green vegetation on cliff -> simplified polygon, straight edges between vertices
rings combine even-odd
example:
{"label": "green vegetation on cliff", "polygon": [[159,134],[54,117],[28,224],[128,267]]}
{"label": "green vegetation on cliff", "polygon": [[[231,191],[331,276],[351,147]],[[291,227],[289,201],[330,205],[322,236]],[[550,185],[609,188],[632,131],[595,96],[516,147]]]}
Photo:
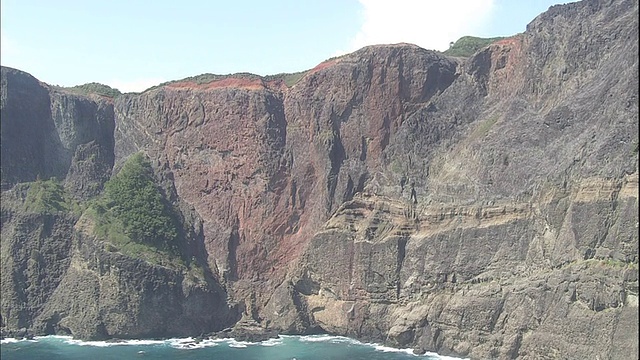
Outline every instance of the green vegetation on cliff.
{"label": "green vegetation on cliff", "polygon": [[43,180],[39,179],[33,182],[24,185],[28,187],[27,194],[24,204],[25,204],[25,211],[34,213],[45,214],[53,214],[66,211],[73,210],[74,207],[71,201],[68,200],[64,189],[61,183],[54,178]]}
{"label": "green vegetation on cliff", "polygon": [[84,95],[95,94],[112,98],[114,98],[122,94],[118,89],[111,88],[110,86],[94,82],[65,88],[63,89],[79,94]]}
{"label": "green vegetation on cliff", "polygon": [[287,87],[291,87],[297,83],[300,79],[306,75],[308,71],[300,71],[302,72],[290,73],[283,73],[264,77],[264,80],[269,81],[273,80],[282,79]]}
{"label": "green vegetation on cliff", "polygon": [[469,57],[482,48],[490,44],[499,40],[504,39],[504,37],[484,38],[475,37],[469,36],[465,36],[450,45],[450,48],[442,53],[449,56],[464,57]]}
{"label": "green vegetation on cliff", "polygon": [[178,228],[171,209],[159,188],[155,184],[153,171],[150,164],[142,154],[138,153],[129,158],[117,175],[106,183],[103,195],[92,207],[89,214],[95,218],[97,234],[104,237],[120,250],[129,255],[142,258],[157,263],[163,256],[180,257],[178,242]]}
{"label": "green vegetation on cliff", "polygon": [[246,72],[223,75],[206,73],[182,79],[165,82],[147,89],[144,92],[160,88],[167,85],[184,82],[192,82],[198,85],[203,85],[227,79],[237,79],[268,82],[281,80],[288,87],[295,85],[309,71],[300,71],[302,72],[290,73],[281,73],[273,75],[262,76]]}

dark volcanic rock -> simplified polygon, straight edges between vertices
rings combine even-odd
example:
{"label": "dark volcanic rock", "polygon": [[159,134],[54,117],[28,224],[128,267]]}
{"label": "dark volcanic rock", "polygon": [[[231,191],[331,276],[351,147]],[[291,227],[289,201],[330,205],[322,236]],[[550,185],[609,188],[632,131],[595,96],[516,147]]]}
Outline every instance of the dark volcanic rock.
{"label": "dark volcanic rock", "polygon": [[212,334],[212,337],[221,339],[228,338],[232,338],[238,341],[255,342],[259,342],[273,339],[278,337],[278,330],[271,328],[266,328],[257,323],[253,320],[242,320],[235,324],[233,328],[228,328]]}
{"label": "dark volcanic rock", "polygon": [[2,184],[3,190],[18,182],[34,181],[38,178],[47,179],[53,177],[67,180],[71,193],[79,199],[85,199],[100,192],[103,183],[109,178],[113,162],[114,142],[113,138],[114,122],[113,105],[109,99],[96,96],[88,97],[70,94],[41,83],[30,75],[14,69],[2,67],[1,141],[2,167]]}
{"label": "dark volcanic rock", "polygon": [[[67,333],[87,338],[187,335],[216,334],[257,341],[281,332],[302,334],[323,331],[397,346],[475,358],[636,358],[638,347],[638,1],[582,1],[553,7],[530,23],[526,32],[491,44],[467,59],[448,57],[407,44],[373,46],[321,63],[289,87],[281,78],[235,75],[175,81],[139,94],[126,94],[113,99],[72,95],[50,87],[17,70],[2,68],[2,307],[3,335],[24,329],[38,333]],[[85,215],[24,213],[22,182],[57,176],[76,199],[90,199],[127,157],[140,150],[149,156],[165,195],[179,213],[185,250],[205,269],[202,277],[192,278],[193,270],[159,266],[109,250]]]}
{"label": "dark volcanic rock", "polygon": [[45,333],[55,333],[62,329],[70,329],[74,336],[92,339],[190,336],[220,329],[235,321],[233,311],[227,307],[225,292],[214,282],[209,282],[191,273],[152,264],[117,253],[107,251],[80,230],[74,239],[76,251],[71,258],[71,266],[33,325]]}

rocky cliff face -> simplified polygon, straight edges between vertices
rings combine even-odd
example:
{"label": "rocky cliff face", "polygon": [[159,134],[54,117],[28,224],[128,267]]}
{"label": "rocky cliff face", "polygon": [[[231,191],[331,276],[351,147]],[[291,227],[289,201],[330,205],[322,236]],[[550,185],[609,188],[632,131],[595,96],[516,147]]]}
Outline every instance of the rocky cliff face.
{"label": "rocky cliff face", "polygon": [[[112,99],[93,95],[81,96],[43,84],[26,73],[3,67],[2,74],[2,299],[1,305],[3,334],[30,333],[51,334],[72,334],[79,337],[97,339],[201,334],[221,329],[237,321],[237,312],[227,302],[227,294],[210,273],[202,269],[167,268],[114,252],[94,232],[95,225],[83,212],[87,202],[100,193],[105,182],[111,176],[116,152],[114,146],[115,115]],[[59,179],[65,196],[52,207],[41,204],[41,179]],[[192,244],[199,236],[188,215],[182,218],[187,236],[185,243]]]}
{"label": "rocky cliff face", "polygon": [[113,138],[114,122],[113,103],[107,99],[96,96],[90,97],[75,96],[61,91],[56,91],[27,74],[13,69],[2,67],[2,95],[1,99],[2,119],[1,143],[2,149],[2,189],[6,189],[19,182],[35,181],[38,177],[45,179],[53,177],[66,180],[70,191],[80,200],[97,194],[110,174],[113,163],[114,143]]}
{"label": "rocky cliff face", "polygon": [[[636,1],[586,1],[553,7],[530,23],[526,32],[490,45],[469,58],[451,58],[407,44],[376,46],[321,63],[292,85],[282,78],[241,75],[177,81],[144,92],[110,98],[74,95],[50,87],[17,70],[2,68],[2,320],[5,331],[27,328],[40,333],[67,333],[88,338],[190,335],[220,330],[239,321],[287,333],[327,332],[400,346],[478,358],[594,357],[617,359],[638,356],[638,5]],[[159,186],[179,212],[186,240],[201,270],[165,267],[109,250],[82,209],[43,214],[25,210],[29,187],[20,183],[56,176],[73,199],[87,201],[99,193],[105,181],[129,156],[142,150],[152,161]]]}

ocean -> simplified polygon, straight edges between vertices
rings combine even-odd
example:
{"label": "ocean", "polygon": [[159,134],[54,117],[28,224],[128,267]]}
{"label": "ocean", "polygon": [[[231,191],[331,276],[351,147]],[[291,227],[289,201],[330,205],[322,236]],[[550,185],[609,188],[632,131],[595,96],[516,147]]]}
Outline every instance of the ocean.
{"label": "ocean", "polygon": [[205,340],[198,342],[192,338],[160,340],[132,340],[120,342],[88,341],[75,340],[70,337],[60,336],[37,337],[32,340],[3,339],[0,346],[2,360],[22,359],[37,360],[54,360],[58,359],[73,360],[77,359],[108,360],[132,359],[141,360],[164,359],[197,360],[203,359],[228,360],[377,360],[425,359],[432,360],[457,359],[430,353],[415,356],[410,349],[396,349],[375,344],[363,343],[346,337],[323,335],[312,335],[310,336],[281,336],[276,339],[253,343],[237,341],[233,339]]}

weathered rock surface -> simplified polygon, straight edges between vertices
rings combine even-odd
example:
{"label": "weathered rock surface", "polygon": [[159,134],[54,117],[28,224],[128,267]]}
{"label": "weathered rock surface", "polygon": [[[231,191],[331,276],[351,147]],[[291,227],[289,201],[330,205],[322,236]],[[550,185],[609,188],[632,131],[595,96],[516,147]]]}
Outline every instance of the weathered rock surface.
{"label": "weathered rock surface", "polygon": [[97,96],[87,97],[70,94],[42,83],[28,74],[14,69],[3,67],[1,84],[2,94],[1,100],[2,122],[1,140],[2,172],[2,186],[3,190],[19,182],[33,181],[37,178],[47,179],[53,177],[64,179],[71,193],[79,199],[86,199],[100,192],[102,184],[109,178],[114,158],[114,115],[112,100]]}
{"label": "weathered rock surface", "polygon": [[[279,333],[329,332],[397,346],[477,358],[635,358],[638,351],[638,2],[589,0],[550,8],[530,23],[526,32],[492,44],[467,59],[449,57],[408,44],[374,46],[322,63],[290,87],[283,79],[243,75],[171,82],[139,94],[124,94],[114,99],[73,95],[52,88],[15,69],[2,68],[2,323],[4,331],[67,332],[86,338],[197,335],[234,327],[226,332],[252,340]],[[190,252],[202,263],[205,275],[196,279],[189,270],[162,267],[106,250],[84,217],[71,214],[43,215],[24,213],[18,203],[26,198],[16,183],[57,176],[74,197],[81,200],[97,195],[114,168],[137,150],[149,155],[165,193],[180,211]]]}
{"label": "weathered rock surface", "polygon": [[[82,96],[42,84],[26,73],[2,67],[2,242],[1,305],[3,334],[18,334],[20,329],[39,334],[72,334],[78,337],[92,339],[196,335],[219,330],[236,322],[241,317],[238,308],[227,301],[227,293],[207,267],[171,268],[150,263],[114,252],[94,234],[92,222],[86,216],[80,217],[83,202],[98,194],[113,171],[115,156],[115,120],[113,99],[93,95]],[[30,187],[21,183],[52,177],[63,180],[64,187],[70,198],[80,202],[79,209],[52,213],[26,207]],[[187,208],[182,217],[185,249],[196,263],[206,263],[206,255],[200,252],[202,232]],[[169,187],[165,192],[175,199],[175,192]],[[166,175],[159,167],[158,177]]]}

